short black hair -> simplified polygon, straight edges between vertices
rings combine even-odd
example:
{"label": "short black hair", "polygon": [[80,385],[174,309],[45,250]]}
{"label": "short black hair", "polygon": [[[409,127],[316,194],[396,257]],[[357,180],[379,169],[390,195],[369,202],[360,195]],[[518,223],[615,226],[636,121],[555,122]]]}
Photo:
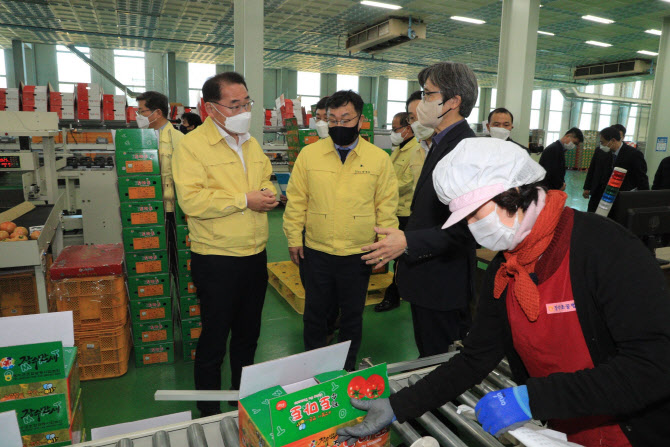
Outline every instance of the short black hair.
{"label": "short black hair", "polygon": [[575,138],[577,138],[580,143],[583,143],[584,139],[583,133],[582,132],[579,128],[575,127],[574,127],[570,129],[563,135],[570,135]]}
{"label": "short black hair", "polygon": [[327,96],[322,98],[316,103],[315,110],[327,109],[327,105],[329,97]]}
{"label": "short black hair", "polygon": [[409,126],[409,113],[407,112],[399,112],[394,115],[393,119],[399,118],[400,124],[403,127]]}
{"label": "short black hair", "polygon": [[147,91],[142,93],[136,97],[136,101],[145,101],[145,105],[150,111],[159,110],[162,112],[164,118],[169,119],[169,102],[167,96],[159,92],[155,91]]}
{"label": "short black hair", "polygon": [[420,90],[416,90],[418,91],[413,92],[406,101],[406,112],[409,112],[409,105],[414,101],[418,100],[422,100],[422,91]]}
{"label": "short black hair", "polygon": [[600,135],[607,141],[611,141],[609,140],[614,139],[617,141],[621,141],[621,136],[618,128],[614,126],[610,126],[610,127],[605,128],[600,131]]}
{"label": "short black hair", "polygon": [[181,118],[183,123],[184,118],[185,119],[189,122],[189,125],[192,125],[196,127],[200,126],[202,124],[202,120],[200,116],[198,114],[190,112],[187,112],[183,113]]}
{"label": "short black hair", "polygon": [[342,90],[336,92],[328,98],[327,103],[327,109],[336,108],[340,107],[345,106],[350,103],[352,104],[357,114],[362,114],[363,107],[364,103],[363,100],[359,94],[351,90]]}
{"label": "short black hair", "polygon": [[541,182],[525,185],[516,188],[512,188],[496,196],[492,199],[495,204],[506,210],[509,215],[516,213],[520,209],[525,212],[532,203],[536,203],[539,198],[539,189],[543,189],[546,193],[547,188],[541,184]]}
{"label": "short black hair", "polygon": [[247,85],[243,76],[236,72],[224,72],[215,75],[207,79],[203,85],[202,90],[203,98],[205,102],[217,102],[221,100],[221,85],[238,84],[242,84],[247,89]]}
{"label": "short black hair", "polygon": [[618,123],[611,126],[617,129],[622,132],[624,136],[626,135],[627,131],[626,127],[621,124]]}
{"label": "short black hair", "polygon": [[488,123],[491,123],[491,119],[493,115],[498,113],[507,114],[510,116],[512,124],[514,119],[513,115],[508,109],[501,107],[502,108],[497,108],[490,112],[488,116]]}

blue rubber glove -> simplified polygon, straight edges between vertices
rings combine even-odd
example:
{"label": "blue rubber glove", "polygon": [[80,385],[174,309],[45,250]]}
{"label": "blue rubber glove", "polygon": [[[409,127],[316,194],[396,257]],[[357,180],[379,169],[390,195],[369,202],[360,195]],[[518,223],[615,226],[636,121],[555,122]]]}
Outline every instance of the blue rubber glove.
{"label": "blue rubber glove", "polygon": [[532,418],[529,406],[527,387],[524,385],[491,392],[485,395],[477,404],[475,408],[475,412],[478,420],[485,430],[496,437],[508,431],[522,426]]}

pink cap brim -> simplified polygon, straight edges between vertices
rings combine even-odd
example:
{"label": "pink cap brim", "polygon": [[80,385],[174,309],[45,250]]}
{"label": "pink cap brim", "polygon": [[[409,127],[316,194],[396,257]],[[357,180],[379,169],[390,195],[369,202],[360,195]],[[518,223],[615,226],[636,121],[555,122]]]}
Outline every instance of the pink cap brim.
{"label": "pink cap brim", "polygon": [[494,197],[505,191],[504,184],[497,184],[493,185],[488,185],[469,192],[452,200],[449,206],[452,213],[441,229],[445,229],[459,222],[465,218]]}

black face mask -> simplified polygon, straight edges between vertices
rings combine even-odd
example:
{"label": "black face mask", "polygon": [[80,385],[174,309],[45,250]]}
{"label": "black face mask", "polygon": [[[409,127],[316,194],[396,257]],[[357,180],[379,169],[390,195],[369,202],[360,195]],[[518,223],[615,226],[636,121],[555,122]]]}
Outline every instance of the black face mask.
{"label": "black face mask", "polygon": [[[351,127],[338,126],[330,127],[329,128],[328,132],[334,143],[339,146],[345,147],[353,143],[359,135],[358,122],[355,126]],[[360,116],[359,119],[360,122]]]}
{"label": "black face mask", "polygon": [[179,128],[180,131],[185,134],[189,131],[188,130],[185,125],[180,125]]}

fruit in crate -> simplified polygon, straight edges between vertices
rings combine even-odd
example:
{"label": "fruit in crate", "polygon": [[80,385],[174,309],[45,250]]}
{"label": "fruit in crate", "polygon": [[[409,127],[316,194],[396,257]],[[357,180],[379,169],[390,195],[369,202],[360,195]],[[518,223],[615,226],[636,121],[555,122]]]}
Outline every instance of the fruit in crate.
{"label": "fruit in crate", "polygon": [[32,240],[36,240],[40,237],[41,231],[37,230],[35,231],[33,231],[30,235],[30,239]]}
{"label": "fruit in crate", "polygon": [[27,236],[29,235],[29,231],[24,227],[16,227],[13,232],[13,234]]}
{"label": "fruit in crate", "polygon": [[5,231],[11,234],[12,233],[13,233],[17,226],[12,222],[4,222],[0,224],[0,230]]}
{"label": "fruit in crate", "polygon": [[3,230],[1,231],[0,232],[0,241],[2,241],[10,237],[10,233],[4,230]]}

